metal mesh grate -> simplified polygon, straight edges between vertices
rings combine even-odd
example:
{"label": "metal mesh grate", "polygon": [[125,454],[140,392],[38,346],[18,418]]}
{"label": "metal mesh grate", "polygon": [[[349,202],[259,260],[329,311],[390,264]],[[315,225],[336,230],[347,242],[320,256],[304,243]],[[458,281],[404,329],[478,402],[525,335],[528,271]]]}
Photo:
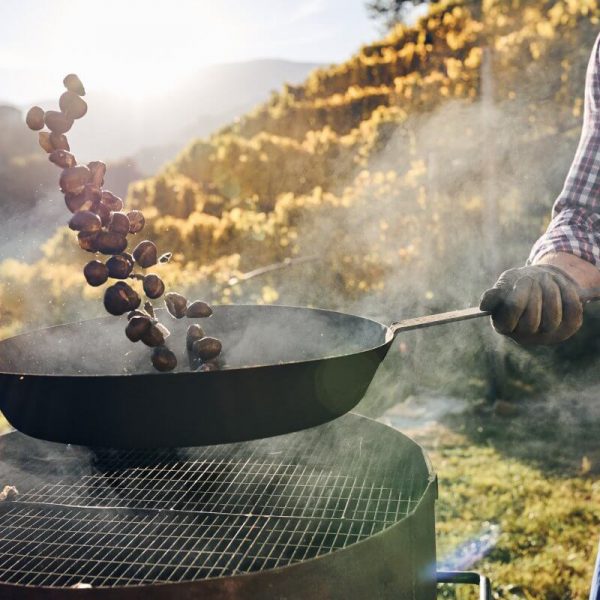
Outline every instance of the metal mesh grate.
{"label": "metal mesh grate", "polygon": [[364,520],[384,525],[396,522],[400,516],[407,514],[412,505],[410,498],[404,498],[393,488],[358,482],[357,477],[329,471],[320,467],[248,461],[240,462],[193,460],[182,465],[159,467],[127,468],[118,473],[94,475],[45,485],[25,493],[19,498],[23,502],[46,503],[64,506],[118,508],[141,510],[174,510],[192,513],[211,513],[231,515],[262,515],[266,516]]}
{"label": "metal mesh grate", "polygon": [[217,447],[155,452],[103,452],[75,460],[65,455],[60,475],[28,472],[19,484],[24,487],[16,502],[0,504],[0,582],[52,586],[69,586],[83,581],[97,587],[203,579],[281,567],[339,550],[368,537],[408,515],[420,498],[426,483],[414,477],[414,460],[395,461],[363,451],[354,444],[335,444],[325,435],[294,434],[273,440]]}
{"label": "metal mesh grate", "polygon": [[202,515],[171,515],[167,513],[146,516],[88,512],[76,509],[51,511],[35,509],[7,511],[0,519],[0,526],[3,531],[0,543],[0,556],[2,581],[35,585],[71,585],[79,581],[107,586],[165,581],[193,580],[278,567],[314,557],[337,548],[342,548],[371,534],[376,526],[365,522],[312,519],[273,519],[254,516]]}

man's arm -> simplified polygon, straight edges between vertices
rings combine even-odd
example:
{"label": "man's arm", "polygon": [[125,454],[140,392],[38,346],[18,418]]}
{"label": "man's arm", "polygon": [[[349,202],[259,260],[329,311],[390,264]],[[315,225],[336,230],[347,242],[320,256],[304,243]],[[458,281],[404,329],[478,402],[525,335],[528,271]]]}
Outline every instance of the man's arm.
{"label": "man's arm", "polygon": [[547,344],[561,342],[575,333],[582,324],[582,307],[579,298],[579,289],[600,286],[600,49],[600,34],[592,51],[586,77],[584,122],[580,142],[564,186],[553,207],[553,218],[545,234],[534,244],[526,267],[513,269],[503,273],[494,287],[483,295],[480,308],[491,311],[495,329],[521,343],[531,344],[540,343]]}
{"label": "man's arm", "polygon": [[[527,264],[539,264],[546,255],[569,254],[580,258],[596,267],[600,265],[600,34],[595,42],[587,69],[585,89],[584,119],[581,137],[574,159],[562,190],[553,207],[553,218],[545,234],[534,244]],[[582,270],[591,275],[591,270],[582,266],[579,261],[568,260],[564,256],[556,266],[569,270],[573,269],[574,276]]]}
{"label": "man's arm", "polygon": [[563,252],[549,252],[537,260],[534,264],[541,265],[551,265],[560,269],[569,275],[577,284],[582,289],[589,288],[600,287],[600,271],[594,264],[575,255]]}

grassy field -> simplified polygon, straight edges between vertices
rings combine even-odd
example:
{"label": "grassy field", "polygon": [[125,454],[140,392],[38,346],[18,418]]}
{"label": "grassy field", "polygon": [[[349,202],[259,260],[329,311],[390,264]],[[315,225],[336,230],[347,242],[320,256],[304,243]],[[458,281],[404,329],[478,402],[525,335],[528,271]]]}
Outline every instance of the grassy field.
{"label": "grassy field", "polygon": [[[473,567],[491,578],[494,585],[494,599],[587,600],[600,531],[600,453],[597,443],[598,422],[590,419],[588,403],[583,399],[575,406],[550,407],[542,403],[521,407],[519,416],[507,418],[485,411],[412,433],[428,450],[439,477],[440,496],[437,508],[438,538],[438,558],[443,560],[459,545],[472,538],[490,523],[497,525],[500,533],[497,544],[487,557]],[[477,597],[465,589],[454,596],[448,590],[443,597],[464,599]]]}

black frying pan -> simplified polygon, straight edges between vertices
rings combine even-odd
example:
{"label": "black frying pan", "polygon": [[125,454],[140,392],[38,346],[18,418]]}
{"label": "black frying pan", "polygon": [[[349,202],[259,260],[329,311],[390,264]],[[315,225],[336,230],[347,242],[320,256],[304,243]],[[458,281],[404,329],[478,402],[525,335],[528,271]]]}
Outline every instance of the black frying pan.
{"label": "black frying pan", "polygon": [[208,334],[222,339],[224,349],[220,371],[191,372],[184,344],[189,319],[175,320],[167,316],[162,319],[172,332],[167,344],[178,355],[178,369],[170,373],[155,373],[150,363],[150,350],[140,342],[133,344],[123,335],[125,320],[108,317],[30,332],[0,342],[0,409],[14,428],[34,437],[52,441],[93,446],[132,447],[172,447],[234,442],[278,435],[315,426],[347,413],[361,400],[398,331],[487,315],[475,308],[404,321],[389,327],[368,319],[332,311],[294,307],[233,305],[215,307],[213,316],[200,321]]}

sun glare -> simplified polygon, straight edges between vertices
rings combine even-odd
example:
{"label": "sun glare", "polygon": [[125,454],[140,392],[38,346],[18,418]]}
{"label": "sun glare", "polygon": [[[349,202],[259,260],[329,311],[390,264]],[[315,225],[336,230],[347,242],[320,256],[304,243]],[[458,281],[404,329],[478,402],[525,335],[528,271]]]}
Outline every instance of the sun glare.
{"label": "sun glare", "polygon": [[36,60],[44,62],[46,75],[55,70],[58,77],[65,69],[80,72],[89,89],[118,94],[128,98],[141,100],[145,98],[163,94],[185,78],[194,76],[195,72],[204,65],[223,62],[238,53],[243,42],[241,32],[231,35],[235,26],[216,3],[195,2],[186,0],[175,2],[105,1],[99,11],[97,2],[84,1],[64,3],[60,22],[56,24],[60,31],[61,46],[46,44],[47,50]]}

